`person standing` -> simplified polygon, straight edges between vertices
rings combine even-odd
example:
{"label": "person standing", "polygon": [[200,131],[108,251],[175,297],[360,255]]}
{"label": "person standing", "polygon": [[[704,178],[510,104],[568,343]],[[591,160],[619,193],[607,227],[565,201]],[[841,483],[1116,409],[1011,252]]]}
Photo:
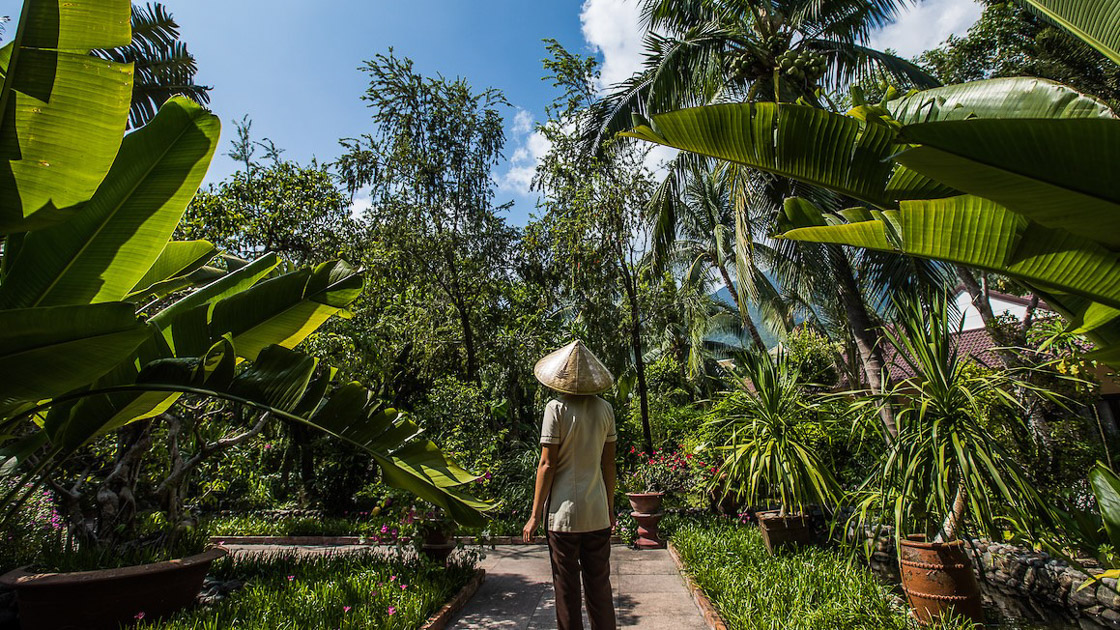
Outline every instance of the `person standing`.
{"label": "person standing", "polygon": [[591,630],[613,630],[617,627],[610,576],[611,533],[616,523],[614,504],[616,477],[615,453],[617,437],[613,407],[597,395],[613,387],[613,377],[607,369],[579,339],[540,359],[534,369],[535,378],[560,395],[546,404],[540,440],[542,451],[536,477],[532,512],[523,530],[523,539],[530,543],[541,523],[545,526],[550,553],[559,630],[582,630],[581,597],[581,576]]}

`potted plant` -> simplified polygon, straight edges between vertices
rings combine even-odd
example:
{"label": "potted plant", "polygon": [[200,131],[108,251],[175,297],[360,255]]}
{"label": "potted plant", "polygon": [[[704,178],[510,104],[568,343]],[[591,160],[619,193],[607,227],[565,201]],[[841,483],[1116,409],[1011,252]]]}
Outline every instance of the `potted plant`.
{"label": "potted plant", "polygon": [[638,462],[633,472],[623,478],[623,484],[628,490],[626,495],[633,511],[631,515],[637,523],[637,538],[635,544],[641,548],[663,548],[666,544],[659,538],[658,523],[664,515],[662,508],[663,499],[667,493],[682,491],[687,488],[691,466],[690,456],[675,452],[666,452],[659,449],[650,454],[638,453]]}
{"label": "potted plant", "polygon": [[454,534],[457,530],[457,524],[438,508],[433,508],[418,516],[413,507],[406,518],[406,523],[410,520],[414,528],[413,543],[421,555],[434,562],[444,564],[457,546]]}
{"label": "potted plant", "polygon": [[62,628],[113,628],[137,618],[159,618],[194,603],[212,562],[228,553],[223,547],[208,547],[205,532],[178,529],[166,532],[157,532],[141,539],[114,546],[100,546],[91,541],[79,542],[70,535],[58,536],[56,547],[47,551],[36,564],[12,570],[0,577],[0,584],[15,590],[21,628],[28,630]]}
{"label": "potted plant", "polygon": [[725,405],[729,414],[711,421],[718,444],[714,448],[723,457],[718,476],[712,479],[713,488],[733,494],[747,505],[777,504],[777,509],[757,512],[757,516],[765,544],[772,554],[784,546],[810,544],[813,535],[806,507],[812,504],[829,506],[835,503],[838,486],[831,473],[811,447],[805,431],[806,420],[814,416],[820,407],[820,397],[808,391],[801,379],[799,370],[782,350],[775,355],[762,352],[741,353],[736,381],[743,386],[743,391],[733,393]]}
{"label": "potted plant", "polygon": [[[966,617],[978,623],[984,621],[980,592],[962,536],[969,527],[998,540],[1008,533],[1002,524],[1012,517],[1025,534],[1052,515],[1014,458],[1004,450],[989,428],[989,420],[996,412],[1024,426],[1025,398],[1032,393],[1058,403],[1057,394],[1017,378],[1018,370],[1007,368],[992,369],[977,365],[961,353],[950,325],[948,298],[942,294],[923,304],[917,299],[897,300],[898,325],[884,331],[910,377],[899,382],[889,393],[898,404],[898,436],[890,444],[874,479],[860,492],[855,517],[863,521],[892,521],[903,586],[918,622],[931,623],[951,614]],[[865,399],[861,404],[870,409],[878,406],[878,400]]]}

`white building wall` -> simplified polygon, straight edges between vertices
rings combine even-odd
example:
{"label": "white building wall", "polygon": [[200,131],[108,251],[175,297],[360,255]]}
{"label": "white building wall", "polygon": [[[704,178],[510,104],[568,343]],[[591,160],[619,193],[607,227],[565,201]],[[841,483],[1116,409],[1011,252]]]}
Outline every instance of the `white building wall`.
{"label": "white building wall", "polygon": [[[963,317],[964,321],[963,331],[984,328],[984,323],[980,313],[972,304],[970,295],[965,291],[961,291],[955,298],[956,307]],[[1021,321],[1026,316],[1027,306],[1003,300],[995,296],[991,296],[990,301],[994,314],[998,316],[1006,312],[1010,313]]]}

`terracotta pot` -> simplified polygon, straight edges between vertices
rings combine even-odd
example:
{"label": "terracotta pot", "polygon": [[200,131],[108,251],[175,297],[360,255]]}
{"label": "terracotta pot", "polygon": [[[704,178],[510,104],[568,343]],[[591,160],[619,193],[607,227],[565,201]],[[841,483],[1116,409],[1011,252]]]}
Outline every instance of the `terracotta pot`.
{"label": "terracotta pot", "polygon": [[30,573],[20,568],[0,577],[0,584],[16,589],[20,626],[23,630],[88,629],[117,629],[123,623],[130,623],[142,612],[146,620],[165,616],[193,603],[201,588],[211,562],[229,553],[219,546],[187,558],[114,569],[64,573]]}
{"label": "terracotta pot", "polygon": [[434,531],[426,534],[420,548],[420,553],[430,560],[434,562],[445,564],[457,545],[452,533],[441,531]]}
{"label": "terracotta pot", "polygon": [[711,511],[728,516],[738,516],[742,507],[741,502],[735,494],[731,492],[727,492],[720,496],[716,491],[709,491],[709,504]]}
{"label": "terracotta pot", "polygon": [[792,514],[785,516],[779,516],[779,511],[763,511],[756,514],[764,542],[771,555],[784,548],[791,547],[806,546],[812,543],[814,538],[810,517],[805,514]]}
{"label": "terracotta pot", "polygon": [[912,535],[901,541],[900,556],[900,566],[902,586],[918,622],[926,625],[948,614],[951,609],[956,615],[963,616],[977,623],[983,623],[984,616],[979,585],[973,573],[971,563],[962,541],[958,540],[947,542],[926,542],[924,535]]}
{"label": "terracotta pot", "polygon": [[666,542],[660,539],[658,525],[660,520],[664,517],[664,513],[660,512],[652,514],[634,511],[631,515],[637,523],[637,531],[638,537],[635,542],[636,546],[641,549],[661,549],[666,547]]}
{"label": "terracotta pot", "polygon": [[628,493],[627,496],[633,511],[642,514],[652,514],[660,512],[664,494],[663,492],[655,492],[653,493]]}

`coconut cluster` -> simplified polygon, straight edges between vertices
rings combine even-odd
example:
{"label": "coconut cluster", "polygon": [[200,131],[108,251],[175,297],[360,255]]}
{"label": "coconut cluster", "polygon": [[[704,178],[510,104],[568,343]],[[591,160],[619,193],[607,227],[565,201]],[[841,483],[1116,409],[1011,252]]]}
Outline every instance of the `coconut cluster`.
{"label": "coconut cluster", "polygon": [[807,50],[788,50],[777,57],[777,61],[780,71],[787,76],[795,80],[814,83],[824,76],[827,69],[827,60],[823,55]]}

